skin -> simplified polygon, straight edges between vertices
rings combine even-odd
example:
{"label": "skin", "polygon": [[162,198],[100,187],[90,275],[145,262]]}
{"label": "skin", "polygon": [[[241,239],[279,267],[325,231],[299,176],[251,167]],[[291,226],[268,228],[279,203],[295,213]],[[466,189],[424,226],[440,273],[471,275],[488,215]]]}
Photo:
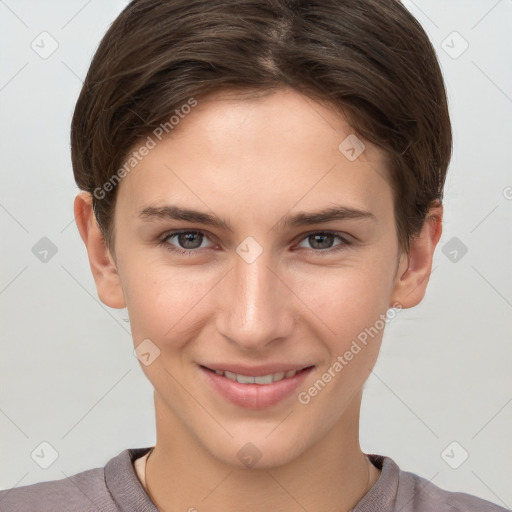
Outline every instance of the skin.
{"label": "skin", "polygon": [[[161,510],[229,510],[333,511],[350,510],[378,479],[381,472],[367,461],[359,445],[359,415],[363,386],[377,360],[383,329],[306,405],[300,404],[295,393],[270,408],[252,411],[227,402],[198,377],[198,363],[226,361],[253,365],[275,362],[308,363],[316,367],[297,391],[306,390],[349,348],[353,340],[397,302],[403,308],[413,307],[422,300],[430,275],[434,250],[441,235],[442,205],[433,206],[420,234],[412,239],[409,255],[399,250],[388,172],[384,152],[365,140],[366,150],[352,162],[337,147],[353,130],[334,109],[286,88],[255,98],[225,91],[198,100],[198,105],[120,182],[115,212],[115,251],[109,251],[91,210],[91,195],[82,191],[75,199],[75,218],[88,255],[100,299],[111,308],[128,308],[135,347],[148,337],[160,350],[160,356],[142,369],[154,387],[157,440],[147,466],[148,495]],[[137,217],[139,210],[149,205],[175,204],[218,215],[230,224],[232,231],[191,222],[171,220],[144,221]],[[370,211],[376,218],[335,220],[324,224],[282,228],[277,222],[288,214],[318,210],[336,204]],[[167,232],[182,229],[200,230],[205,234],[180,245],[178,237],[166,239],[167,246],[197,251],[191,256],[176,255],[157,243]],[[237,254],[236,247],[250,235],[264,251],[250,264]],[[249,441],[261,451],[261,459],[250,469],[239,460],[236,453]],[[335,230],[354,243],[328,255],[328,251],[344,243],[335,237],[316,244],[312,234]]]}

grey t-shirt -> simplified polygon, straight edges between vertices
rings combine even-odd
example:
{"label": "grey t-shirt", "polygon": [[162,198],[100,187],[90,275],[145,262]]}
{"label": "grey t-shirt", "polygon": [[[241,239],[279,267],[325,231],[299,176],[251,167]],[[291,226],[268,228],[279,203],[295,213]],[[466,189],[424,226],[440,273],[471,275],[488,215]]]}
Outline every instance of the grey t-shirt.
{"label": "grey t-shirt", "polygon": [[[138,478],[133,465],[134,460],[146,454],[151,447],[127,449],[108,461],[105,467],[90,469],[60,480],[42,482],[0,491],[0,512],[159,512],[147,495]],[[402,471],[391,458],[379,455],[367,454],[372,463],[381,470],[381,475],[375,484],[353,509],[353,512],[501,512],[508,510],[488,501],[463,493],[445,491],[419,476],[409,472]]]}

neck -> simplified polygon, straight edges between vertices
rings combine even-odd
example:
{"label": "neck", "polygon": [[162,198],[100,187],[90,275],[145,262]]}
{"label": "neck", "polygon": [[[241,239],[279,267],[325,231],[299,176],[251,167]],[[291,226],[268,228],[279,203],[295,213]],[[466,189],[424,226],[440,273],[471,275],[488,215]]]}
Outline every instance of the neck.
{"label": "neck", "polygon": [[251,468],[240,469],[226,464],[211,455],[171,412],[155,396],[155,407],[157,415],[157,441],[146,466],[146,487],[149,497],[159,510],[233,510],[250,508],[254,512],[265,512],[269,510],[294,511],[300,508],[309,512],[324,511],[350,511],[377,481],[380,471],[370,463],[360,449],[358,435],[360,397],[351,403],[338,423],[318,442],[289,463],[265,469]]}

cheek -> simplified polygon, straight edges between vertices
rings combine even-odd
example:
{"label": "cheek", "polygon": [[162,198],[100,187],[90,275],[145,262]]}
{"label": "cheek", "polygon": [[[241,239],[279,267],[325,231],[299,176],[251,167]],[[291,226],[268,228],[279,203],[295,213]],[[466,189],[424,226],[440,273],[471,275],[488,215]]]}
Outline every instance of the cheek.
{"label": "cheek", "polygon": [[364,266],[358,266],[349,271],[345,268],[338,279],[331,278],[322,283],[317,280],[317,288],[312,287],[308,296],[313,309],[321,321],[317,321],[318,329],[315,334],[325,349],[325,357],[319,367],[313,380],[307,387],[300,390],[302,394],[298,397],[299,403],[312,406],[311,411],[318,410],[318,415],[325,414],[326,406],[331,420],[324,420],[329,424],[337,421],[369,376],[377,360],[384,331],[391,315],[387,317],[391,275],[385,273],[390,269],[376,268],[369,264],[366,272]]}
{"label": "cheek", "polygon": [[336,339],[338,344],[344,345],[357,336],[361,332],[375,324],[388,309],[389,301],[392,288],[392,265],[370,259],[365,262],[359,262],[353,261],[337,268],[322,269],[316,273],[312,272],[298,276],[296,283],[300,288],[299,296],[305,298],[304,302],[308,307],[303,311],[310,316],[307,309],[314,313],[312,317],[317,319],[317,324],[325,326],[323,330],[328,336]]}
{"label": "cheek", "polygon": [[186,343],[187,339],[194,335],[195,330],[200,330],[200,324],[196,321],[204,311],[205,298],[212,287],[211,278],[209,279],[199,271],[183,268],[160,267],[156,265],[148,265],[146,271],[132,271],[125,287],[133,337],[136,344],[146,337],[153,340],[163,349],[165,344],[177,348]]}

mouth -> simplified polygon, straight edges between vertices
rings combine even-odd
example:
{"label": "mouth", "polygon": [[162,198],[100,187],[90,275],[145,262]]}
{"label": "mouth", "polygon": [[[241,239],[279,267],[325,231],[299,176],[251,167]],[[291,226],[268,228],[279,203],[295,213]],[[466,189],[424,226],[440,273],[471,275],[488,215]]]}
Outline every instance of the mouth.
{"label": "mouth", "polygon": [[300,373],[310,369],[314,366],[309,366],[299,369],[295,369],[284,371],[280,371],[263,375],[245,375],[241,373],[236,373],[231,371],[218,369],[214,369],[201,365],[205,369],[218,375],[223,376],[232,381],[242,384],[251,384],[266,385],[281,381],[282,380],[291,378]]}
{"label": "mouth", "polygon": [[198,365],[199,373],[206,387],[212,390],[214,394],[236,406],[248,409],[264,409],[275,405],[292,396],[294,392],[305,380],[315,367],[314,365],[306,366],[296,365],[295,367],[279,365],[260,367],[245,367],[229,365],[221,365],[217,368],[213,368],[203,365]]}

